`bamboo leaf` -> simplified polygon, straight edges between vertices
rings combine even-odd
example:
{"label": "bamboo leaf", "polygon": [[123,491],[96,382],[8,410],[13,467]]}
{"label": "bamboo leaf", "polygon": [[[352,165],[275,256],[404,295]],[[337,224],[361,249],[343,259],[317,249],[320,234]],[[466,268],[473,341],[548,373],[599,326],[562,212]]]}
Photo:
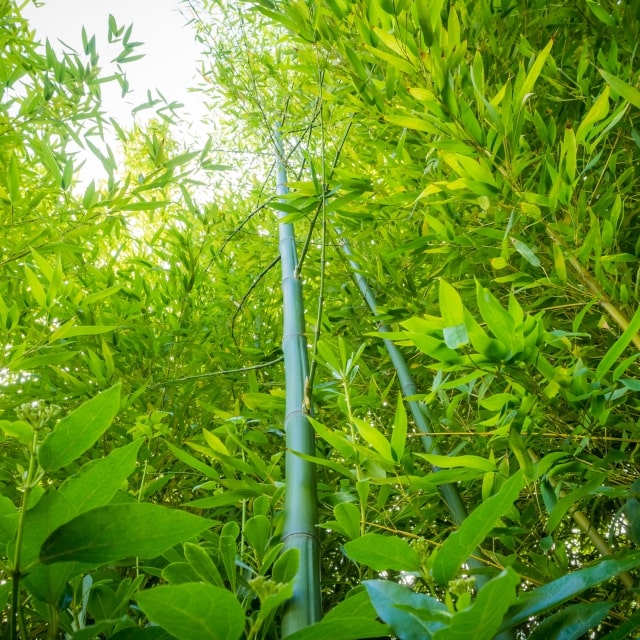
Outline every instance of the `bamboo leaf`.
{"label": "bamboo leaf", "polygon": [[391,445],[387,439],[374,427],[365,421],[357,417],[353,417],[353,421],[359,433],[369,445],[370,445],[384,458],[390,462],[393,462],[393,457],[391,449]]}
{"label": "bamboo leaf", "polygon": [[440,549],[435,552],[435,558],[433,564],[433,578],[440,583],[445,584],[452,579],[459,568],[510,509],[524,486],[524,477],[522,471],[518,471],[504,483],[497,494],[491,497],[475,509],[455,532],[449,535]]}
{"label": "bamboo leaf", "polygon": [[569,606],[541,621],[534,629],[527,640],[577,640],[584,637],[587,632],[596,628],[615,604],[611,602],[593,602],[591,603],[583,603]]}
{"label": "bamboo leaf", "polygon": [[569,509],[584,497],[590,494],[602,486],[602,484],[606,477],[605,473],[598,473],[591,480],[557,501],[549,515],[546,527],[550,535],[558,526]]}
{"label": "bamboo leaf", "polygon": [[609,86],[625,100],[637,108],[640,108],[640,91],[617,77],[602,69],[597,69]]}
{"label": "bamboo leaf", "polygon": [[550,40],[544,49],[539,53],[527,74],[516,98],[518,105],[522,105],[532,90],[538,78],[551,51],[553,44],[553,40]]}
{"label": "bamboo leaf", "polygon": [[640,329],[640,306],[639,306],[624,332],[609,349],[601,360],[596,369],[596,378],[601,381],[604,376],[613,366],[617,360],[632,340],[633,340]]}
{"label": "bamboo leaf", "polygon": [[626,571],[630,571],[640,566],[640,553],[635,553],[619,559],[609,558],[603,560],[592,566],[570,573],[544,585],[531,590],[520,595],[515,603],[509,609],[500,630],[504,630],[522,623],[532,616],[541,615],[578,595],[589,588],[609,580],[617,575]]}

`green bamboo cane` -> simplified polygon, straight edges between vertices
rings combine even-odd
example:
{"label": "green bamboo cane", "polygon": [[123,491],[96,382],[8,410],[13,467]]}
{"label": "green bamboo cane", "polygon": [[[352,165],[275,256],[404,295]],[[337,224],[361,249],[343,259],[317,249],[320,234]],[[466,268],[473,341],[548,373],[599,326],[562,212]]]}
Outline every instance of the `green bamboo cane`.
{"label": "green bamboo cane", "polygon": [[[315,465],[303,459],[297,453],[315,456],[315,434],[307,416],[310,406],[306,394],[306,383],[309,373],[306,337],[304,331],[304,312],[301,281],[296,274],[297,260],[295,237],[292,223],[280,222],[279,227],[279,243],[282,271],[283,313],[283,333],[282,346],[284,357],[286,396],[286,413],[284,422],[286,435],[286,485],[283,540],[285,549],[296,548],[299,552],[299,566],[294,582],[293,595],[285,609],[282,626],[282,638],[318,621],[321,616],[319,557],[319,545],[317,537],[317,498]],[[277,129],[274,136],[277,155],[277,196],[283,196],[288,192],[286,173],[283,161],[283,150],[279,132]],[[285,212],[278,212],[279,220],[285,216]]]}
{"label": "green bamboo cane", "polygon": [[[435,420],[425,404],[415,400],[407,400],[410,410],[417,428],[422,434],[421,438],[425,452],[439,455],[440,451],[433,438],[434,432],[431,426]],[[408,397],[414,396],[418,393],[418,389],[411,375],[406,361],[399,348],[390,339],[384,339],[385,346],[398,376],[403,396]],[[362,268],[356,260],[347,241],[341,235],[338,230],[341,248],[349,263],[358,287],[374,317],[379,314],[375,296],[362,273]],[[439,490],[451,516],[453,522],[459,527],[468,515],[456,486],[452,484],[439,485]],[[484,566],[482,562],[471,556],[467,561],[469,568],[475,570],[481,570]],[[489,577],[481,572],[475,577],[479,588],[488,581]],[[378,325],[378,332],[383,333],[390,332],[391,328],[383,323]],[[512,636],[501,634],[500,638],[507,638]],[[433,472],[440,469],[436,466],[432,466]]]}
{"label": "green bamboo cane", "polygon": [[[421,439],[426,453],[441,454],[439,449],[433,438],[434,432],[430,423],[434,422],[434,418],[425,404],[415,400],[408,400],[409,407],[417,428],[422,434]],[[385,346],[398,376],[404,398],[417,395],[418,389],[412,377],[405,359],[398,347],[390,340],[384,339]],[[365,278],[362,274],[362,268],[356,260],[347,242],[338,230],[341,247],[350,265],[358,287],[374,317],[378,315],[377,301]],[[439,490],[455,525],[460,526],[468,514],[456,486],[452,484],[439,485]],[[482,562],[474,557],[469,557],[466,564],[471,570],[481,570],[485,567]],[[476,576],[476,583],[479,589],[489,581],[489,577],[480,571]],[[508,630],[496,636],[495,640],[512,640],[514,637],[512,631]],[[392,329],[388,326],[382,323],[377,326],[380,333],[387,333]],[[433,472],[440,469],[436,466],[432,466]]]}

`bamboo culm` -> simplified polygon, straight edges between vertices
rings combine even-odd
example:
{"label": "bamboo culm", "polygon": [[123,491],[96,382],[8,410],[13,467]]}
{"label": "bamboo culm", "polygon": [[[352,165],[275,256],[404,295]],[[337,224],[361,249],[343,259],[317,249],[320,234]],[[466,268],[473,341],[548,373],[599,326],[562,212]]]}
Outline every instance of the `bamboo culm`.
{"label": "bamboo culm", "polygon": [[[280,222],[279,227],[279,244],[282,272],[283,314],[283,333],[282,346],[284,357],[286,396],[285,422],[286,444],[286,485],[283,542],[285,549],[296,548],[299,552],[299,566],[294,582],[293,596],[286,606],[283,618],[282,633],[283,638],[318,621],[321,615],[319,556],[319,545],[317,537],[317,497],[315,465],[300,457],[298,453],[315,456],[315,433],[307,417],[310,407],[306,394],[306,383],[309,373],[306,336],[304,330],[304,312],[301,280],[296,273],[297,263],[296,247],[293,224]],[[282,196],[287,193],[286,172],[283,161],[283,150],[279,132],[275,132],[277,158],[277,195]],[[287,215],[279,211],[279,219]]]}

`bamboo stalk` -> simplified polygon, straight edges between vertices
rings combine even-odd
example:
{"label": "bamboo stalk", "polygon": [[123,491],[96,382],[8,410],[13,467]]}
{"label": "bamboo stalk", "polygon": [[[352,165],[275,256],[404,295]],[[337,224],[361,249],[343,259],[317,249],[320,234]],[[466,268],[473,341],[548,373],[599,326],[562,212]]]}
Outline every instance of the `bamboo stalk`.
{"label": "bamboo stalk", "polygon": [[[284,423],[286,435],[286,484],[283,541],[285,549],[296,548],[299,552],[299,567],[294,581],[293,596],[286,606],[283,618],[282,633],[283,638],[318,621],[321,615],[319,556],[319,543],[316,536],[317,526],[317,494],[315,465],[301,458],[298,453],[315,456],[315,434],[307,416],[310,405],[306,395],[306,383],[309,373],[306,337],[304,331],[304,312],[301,280],[296,275],[297,261],[296,246],[293,224],[280,222],[279,227],[279,244],[282,272],[283,312],[283,331],[282,346],[284,357],[286,396],[286,410]],[[274,136],[277,155],[277,196],[283,196],[288,192],[286,172],[283,162],[283,150],[279,132],[277,129]],[[278,216],[281,220],[287,214],[278,211]]]}
{"label": "bamboo stalk", "polygon": [[[425,404],[415,400],[407,400],[408,404],[416,426],[420,433],[425,452],[439,455],[440,451],[433,438],[434,432],[431,425],[435,420]],[[404,398],[416,395],[418,390],[409,370],[407,363],[399,348],[390,340],[384,339],[385,347],[395,368]],[[355,258],[348,243],[338,231],[342,250],[348,260],[358,287],[369,308],[374,315],[378,315],[377,301],[365,278],[362,274],[362,270]],[[451,516],[453,522],[459,527],[468,515],[456,486],[452,484],[439,485],[439,490]],[[470,557],[466,564],[473,569],[480,569],[484,568],[483,562]],[[380,333],[385,333],[391,331],[390,327],[382,323],[377,326]],[[476,577],[480,586],[488,579],[481,573]],[[440,469],[436,466],[432,466],[433,472]]]}

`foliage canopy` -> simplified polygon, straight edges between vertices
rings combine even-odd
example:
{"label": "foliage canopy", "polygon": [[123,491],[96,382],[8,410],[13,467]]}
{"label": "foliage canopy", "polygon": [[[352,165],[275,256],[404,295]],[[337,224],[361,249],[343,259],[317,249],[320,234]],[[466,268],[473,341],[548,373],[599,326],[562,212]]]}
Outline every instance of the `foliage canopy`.
{"label": "foliage canopy", "polygon": [[[0,598],[3,632],[9,638],[277,638],[305,559],[282,543],[286,489],[285,410],[278,224],[294,224],[299,250],[294,276],[303,285],[309,365],[302,411],[315,432],[316,452],[287,452],[317,468],[318,491],[305,493],[317,510],[324,618],[289,632],[288,638],[531,638],[632,638],[640,624],[636,591],[640,536],[638,356],[640,349],[638,177],[640,92],[635,62],[640,11],[635,3],[594,0],[570,2],[463,0],[250,0],[239,4],[201,0],[194,8],[203,50],[203,97],[213,108],[212,136],[199,150],[176,143],[174,107],[149,98],[155,119],[126,131],[100,110],[101,85],[111,81],[128,90],[123,70],[104,78],[94,40],[84,32],[82,53],[38,45],[14,3],[0,1],[0,212],[0,328],[4,345],[0,367]],[[132,30],[109,20],[109,40],[122,66],[136,59]],[[275,132],[279,123],[290,192],[275,197]],[[78,178],[84,152],[96,154],[105,174],[86,186]],[[125,151],[113,151],[105,141],[110,128]],[[236,161],[251,157],[251,172]]]}

